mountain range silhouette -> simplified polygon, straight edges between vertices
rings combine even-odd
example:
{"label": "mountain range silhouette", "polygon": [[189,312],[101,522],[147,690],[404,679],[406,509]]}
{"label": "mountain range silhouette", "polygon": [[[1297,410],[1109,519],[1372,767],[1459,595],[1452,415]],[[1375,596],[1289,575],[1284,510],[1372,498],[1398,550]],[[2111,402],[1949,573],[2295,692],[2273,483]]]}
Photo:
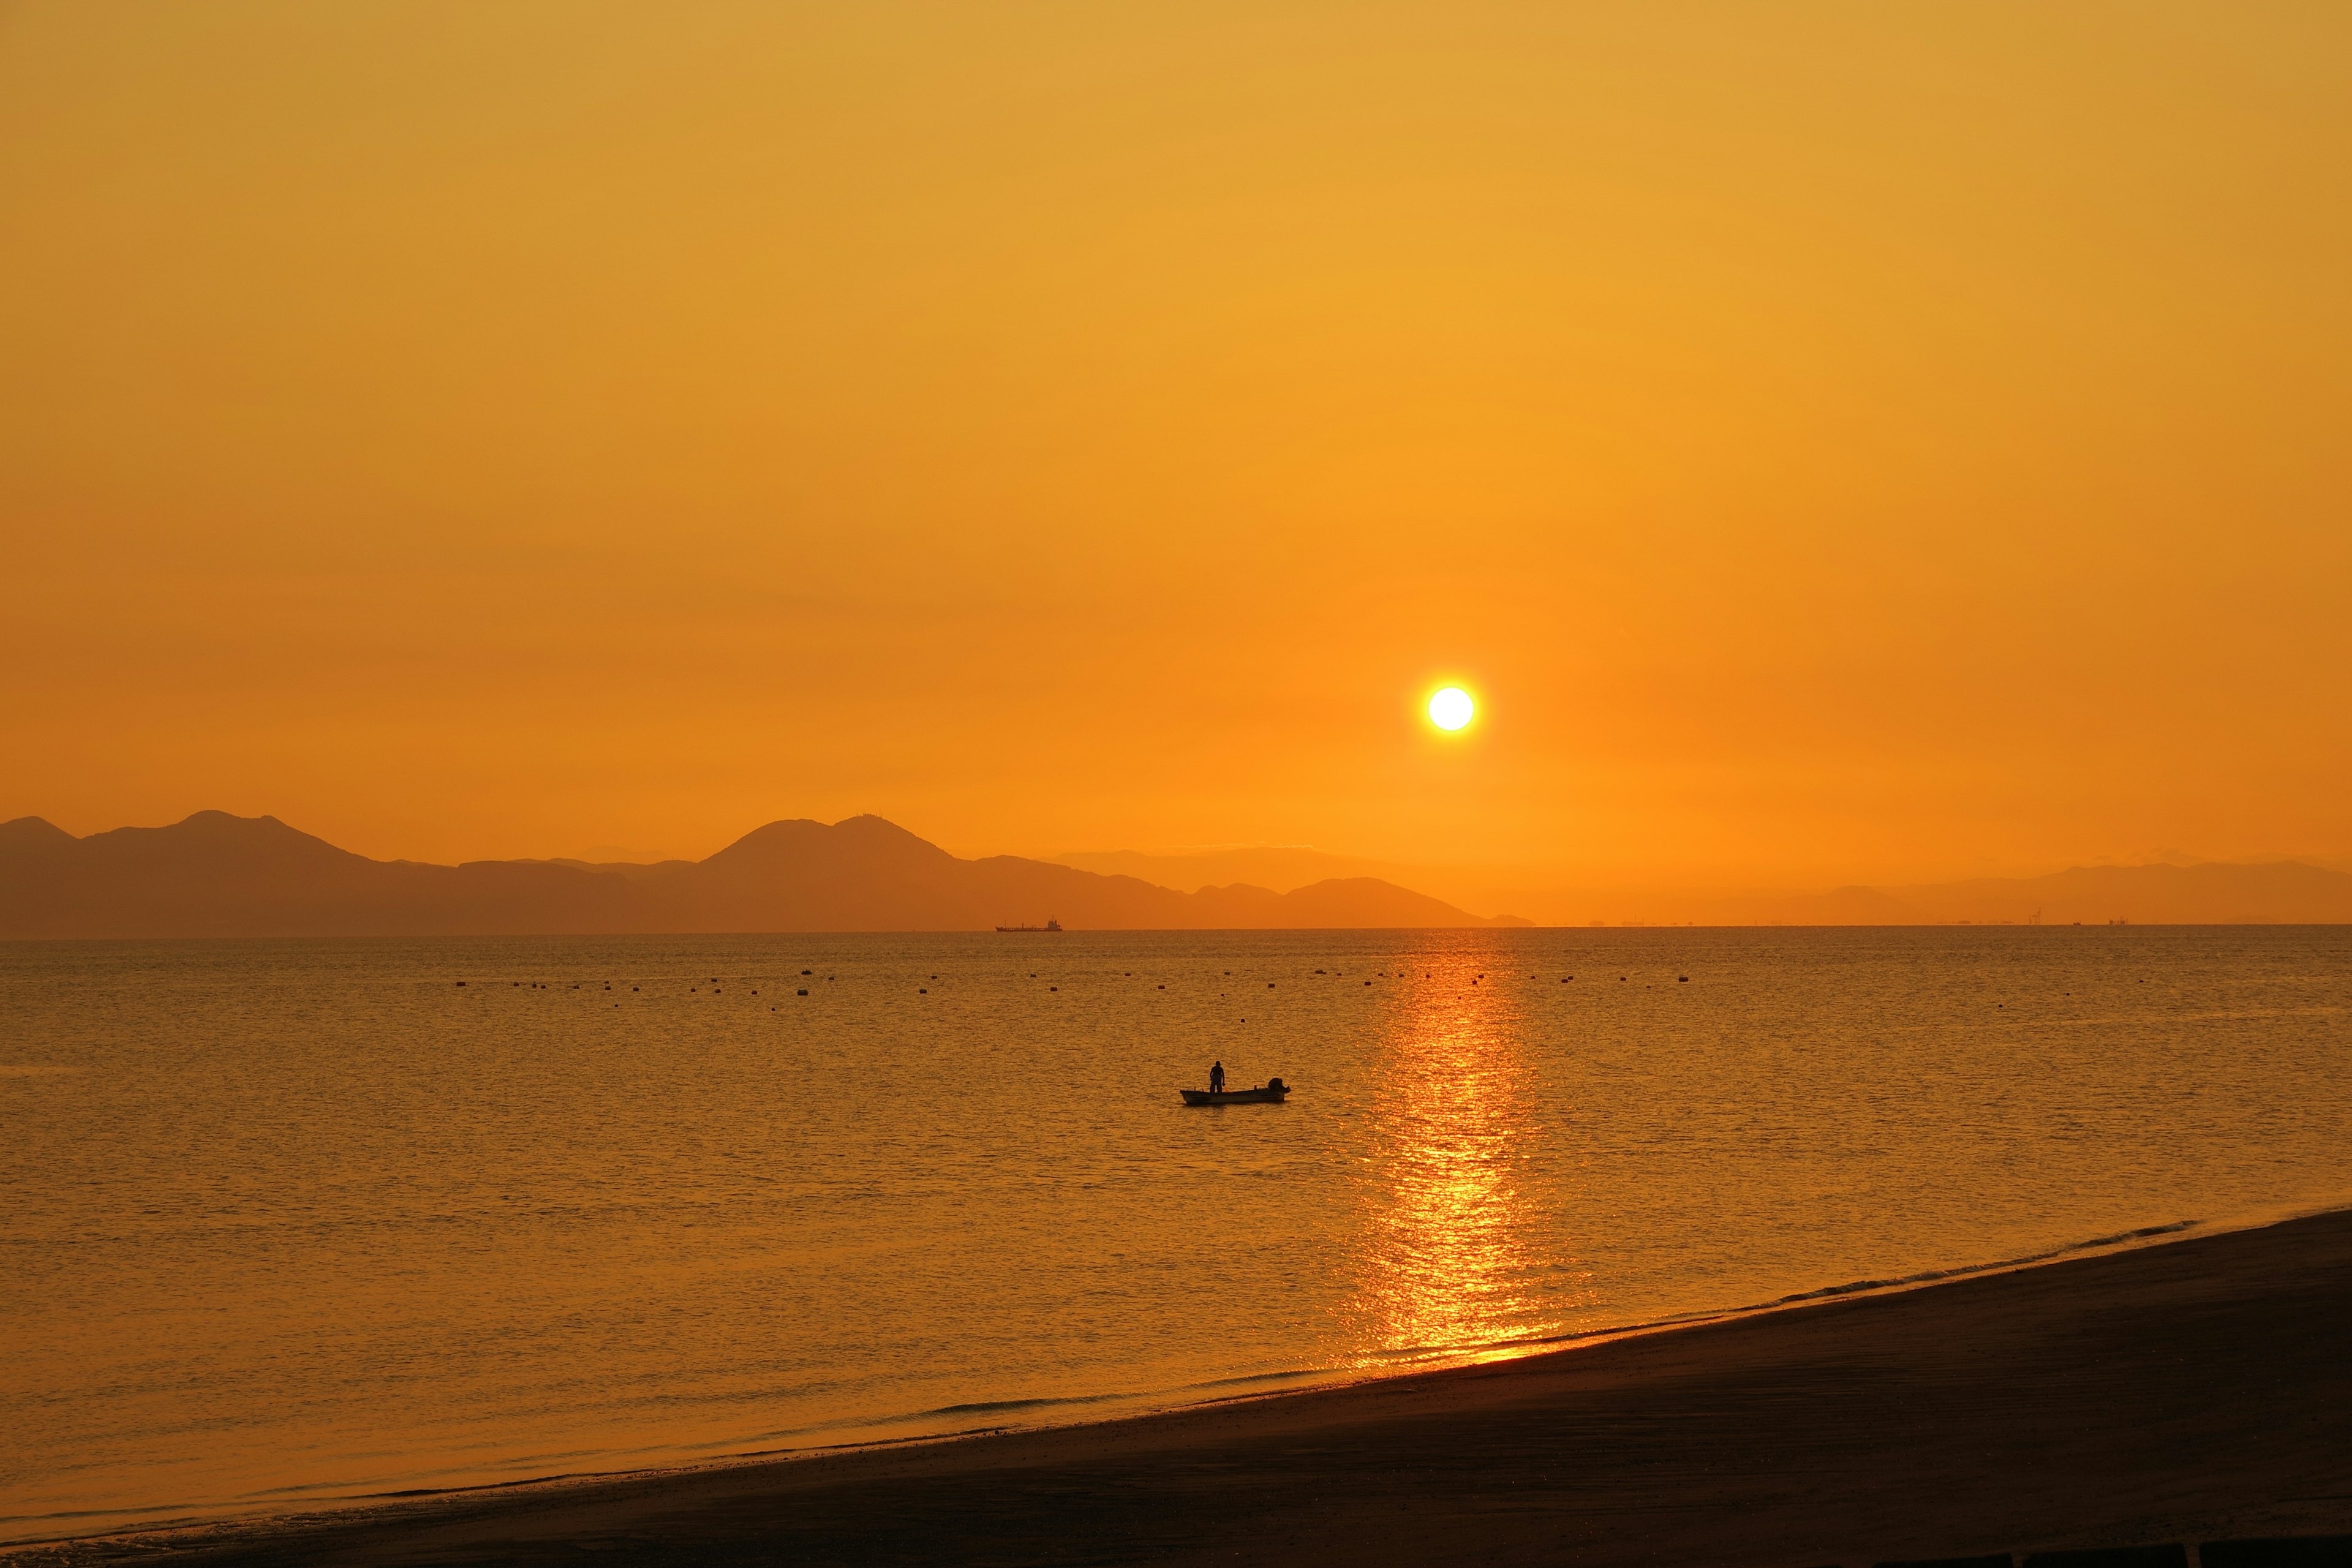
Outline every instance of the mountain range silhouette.
{"label": "mountain range silhouette", "polygon": [[[1332,876],[1279,891],[1244,882],[1175,889],[1137,877],[1006,855],[963,860],[877,816],[857,816],[830,826],[803,818],[768,823],[704,860],[600,864],[562,859],[475,861],[455,866],[368,859],[267,817],[204,811],[166,827],[126,827],[78,838],[35,816],[0,824],[0,939],[277,936],[480,935],[978,930],[1059,920],[1068,930],[1400,929],[1529,925],[1513,915],[1486,918],[1375,876]],[[1703,924],[2352,923],[2352,875],[2298,862],[2080,867],[2045,876],[1881,889],[1853,885],[1818,894],[1708,899],[1688,911]],[[1269,872],[1353,868],[1338,858],[1295,852]]]}
{"label": "mountain range silhouette", "polygon": [[79,838],[36,816],[0,823],[0,938],[231,937],[980,930],[1058,919],[1066,929],[1311,929],[1466,927],[1527,923],[1507,916],[1494,921],[1375,878],[1333,878],[1283,893],[1241,884],[1180,892],[1140,880],[1007,855],[963,860],[878,816],[861,815],[830,826],[804,819],[770,822],[702,861],[598,865],[569,860],[475,861],[455,866],[366,859],[277,820],[205,810],[168,827],[125,827]]}

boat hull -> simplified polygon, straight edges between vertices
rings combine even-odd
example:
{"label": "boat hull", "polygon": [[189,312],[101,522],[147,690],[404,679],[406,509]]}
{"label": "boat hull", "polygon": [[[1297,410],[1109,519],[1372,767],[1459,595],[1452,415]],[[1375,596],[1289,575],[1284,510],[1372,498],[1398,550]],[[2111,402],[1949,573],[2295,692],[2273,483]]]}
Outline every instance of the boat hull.
{"label": "boat hull", "polygon": [[1289,1091],[1286,1087],[1281,1089],[1262,1088],[1218,1092],[1194,1089],[1180,1089],[1180,1093],[1187,1106],[1211,1106],[1254,1103],[1281,1103]]}

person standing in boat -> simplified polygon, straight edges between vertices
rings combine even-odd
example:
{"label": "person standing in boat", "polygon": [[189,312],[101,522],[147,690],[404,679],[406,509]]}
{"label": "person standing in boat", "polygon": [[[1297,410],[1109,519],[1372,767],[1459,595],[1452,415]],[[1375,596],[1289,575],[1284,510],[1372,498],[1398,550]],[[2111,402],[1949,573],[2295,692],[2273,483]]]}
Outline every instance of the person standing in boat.
{"label": "person standing in boat", "polygon": [[1211,1093],[1221,1093],[1224,1091],[1225,1073],[1220,1059],[1213,1063],[1209,1077],[1209,1086]]}

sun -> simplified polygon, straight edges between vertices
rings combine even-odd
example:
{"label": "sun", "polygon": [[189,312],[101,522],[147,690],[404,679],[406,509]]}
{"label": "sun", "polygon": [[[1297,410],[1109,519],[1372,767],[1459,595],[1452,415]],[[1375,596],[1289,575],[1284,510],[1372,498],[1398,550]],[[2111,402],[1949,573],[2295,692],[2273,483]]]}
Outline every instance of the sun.
{"label": "sun", "polygon": [[1449,686],[1439,690],[1431,697],[1427,710],[1431,721],[1441,729],[1449,731],[1460,731],[1471,721],[1475,711],[1474,701],[1467,692],[1457,687]]}

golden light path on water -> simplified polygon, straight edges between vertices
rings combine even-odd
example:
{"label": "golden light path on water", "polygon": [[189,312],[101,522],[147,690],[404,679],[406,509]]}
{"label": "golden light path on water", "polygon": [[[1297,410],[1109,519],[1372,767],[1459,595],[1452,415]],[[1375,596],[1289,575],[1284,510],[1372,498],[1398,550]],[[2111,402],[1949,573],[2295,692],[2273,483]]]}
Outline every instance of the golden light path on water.
{"label": "golden light path on water", "polygon": [[1344,1310],[1357,1365],[1511,1354],[1507,1342],[1558,1334],[1592,1293],[1574,1287],[1573,1240],[1556,1184],[1520,1181],[1538,1124],[1517,1005],[1498,975],[1483,974],[1467,955],[1457,963],[1422,967],[1418,984],[1397,993],[1397,1009],[1380,1040],[1371,1151],[1359,1166],[1363,1241],[1358,1292]]}

